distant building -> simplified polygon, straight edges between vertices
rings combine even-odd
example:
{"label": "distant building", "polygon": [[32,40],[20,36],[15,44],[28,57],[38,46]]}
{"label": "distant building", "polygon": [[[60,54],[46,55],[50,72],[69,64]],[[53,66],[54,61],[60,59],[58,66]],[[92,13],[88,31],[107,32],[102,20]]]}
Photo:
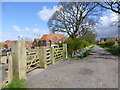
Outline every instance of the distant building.
{"label": "distant building", "polygon": [[116,41],[120,40],[120,38],[119,37],[115,38],[109,37],[107,38],[100,38],[100,42],[105,42],[109,40],[113,40]]}
{"label": "distant building", "polygon": [[61,43],[65,41],[66,39],[67,38],[63,36],[65,35],[59,34],[47,34],[43,35],[40,39],[34,39],[33,43],[33,47],[38,46],[53,46],[59,44],[57,43]]}
{"label": "distant building", "polygon": [[[0,43],[3,45],[3,49],[11,50],[12,41],[7,41],[3,43]],[[26,41],[26,48],[29,49],[32,47],[32,42]]]}
{"label": "distant building", "polygon": [[32,42],[28,41],[26,41],[26,49],[31,49],[32,47]]}
{"label": "distant building", "polygon": [[3,49],[11,50],[11,45],[12,41],[7,41],[3,43],[0,43],[3,45]]}

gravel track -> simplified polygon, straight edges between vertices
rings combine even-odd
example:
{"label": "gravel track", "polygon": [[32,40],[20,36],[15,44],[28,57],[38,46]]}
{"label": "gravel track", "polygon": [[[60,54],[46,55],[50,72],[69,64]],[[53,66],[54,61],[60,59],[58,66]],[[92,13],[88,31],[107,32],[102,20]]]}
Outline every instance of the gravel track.
{"label": "gravel track", "polygon": [[[27,83],[27,87],[30,88],[118,88],[118,57],[111,54],[105,50],[101,48],[100,47],[95,45],[92,51],[89,56],[83,59],[76,60],[68,59],[61,61],[60,61],[55,64],[50,66],[46,69],[41,72],[37,71],[31,72],[31,73],[35,73],[28,75]],[[36,75],[35,72],[36,72],[37,72]]]}

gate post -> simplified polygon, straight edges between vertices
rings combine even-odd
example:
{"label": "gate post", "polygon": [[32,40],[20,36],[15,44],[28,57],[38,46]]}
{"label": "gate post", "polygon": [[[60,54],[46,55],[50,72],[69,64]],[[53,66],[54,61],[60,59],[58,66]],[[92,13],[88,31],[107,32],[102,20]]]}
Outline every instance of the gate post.
{"label": "gate post", "polygon": [[68,58],[67,51],[67,44],[63,44],[63,50],[64,54],[63,52],[65,58]]}
{"label": "gate post", "polygon": [[12,42],[12,52],[13,66],[13,76],[14,76],[20,79],[26,79],[26,54],[25,41],[21,40],[16,40]]}
{"label": "gate post", "polygon": [[47,68],[47,64],[46,55],[46,47],[45,46],[41,46],[40,49],[40,67],[45,68]]}
{"label": "gate post", "polygon": [[13,78],[13,62],[11,53],[7,52],[8,66],[9,64],[8,69],[8,81],[11,82]]}
{"label": "gate post", "polygon": [[51,47],[51,59],[53,65],[55,62],[54,51],[54,47]]}

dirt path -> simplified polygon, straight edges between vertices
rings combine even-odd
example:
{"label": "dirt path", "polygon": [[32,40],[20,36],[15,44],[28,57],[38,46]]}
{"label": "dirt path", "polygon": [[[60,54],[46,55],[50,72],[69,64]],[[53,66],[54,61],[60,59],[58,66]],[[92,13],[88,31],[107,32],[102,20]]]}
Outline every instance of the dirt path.
{"label": "dirt path", "polygon": [[118,86],[118,57],[111,54],[106,51],[98,46],[95,46],[93,49],[92,53],[87,57],[83,59],[79,60],[74,60],[76,61],[70,60],[64,60],[57,63],[49,67],[45,70],[34,75],[30,76],[28,76],[27,85],[28,88],[117,88]]}

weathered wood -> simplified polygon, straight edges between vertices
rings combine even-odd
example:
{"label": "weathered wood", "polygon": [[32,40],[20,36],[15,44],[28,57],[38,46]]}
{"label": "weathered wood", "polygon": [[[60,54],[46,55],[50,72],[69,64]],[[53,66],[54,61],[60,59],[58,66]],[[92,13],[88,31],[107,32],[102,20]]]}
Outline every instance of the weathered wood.
{"label": "weathered wood", "polygon": [[53,65],[55,62],[54,54],[55,50],[54,47],[51,47],[51,60]]}
{"label": "weathered wood", "polygon": [[41,46],[40,49],[40,67],[45,68],[47,68],[47,64],[46,55],[46,47],[45,46]]}
{"label": "weathered wood", "polygon": [[[26,53],[27,55],[27,59],[26,57],[27,61],[27,67],[26,65],[27,69],[27,73],[28,72],[40,66],[38,65],[40,61],[39,58],[40,60],[39,53],[39,49],[33,50],[35,49],[32,49],[30,50]],[[34,67],[33,68],[33,66],[34,66]]]}
{"label": "weathered wood", "polygon": [[17,41],[13,41],[12,44],[12,52],[13,66],[13,74],[14,76],[19,78],[20,79],[26,79],[26,54],[25,41],[21,40],[15,40]]}
{"label": "weathered wood", "polygon": [[12,81],[13,77],[13,63],[12,56],[10,52],[7,53],[8,61],[8,66],[9,64],[8,69],[8,79],[9,83]]}
{"label": "weathered wood", "polygon": [[67,58],[68,58],[67,49],[67,44],[63,44],[63,45],[64,57]]}

